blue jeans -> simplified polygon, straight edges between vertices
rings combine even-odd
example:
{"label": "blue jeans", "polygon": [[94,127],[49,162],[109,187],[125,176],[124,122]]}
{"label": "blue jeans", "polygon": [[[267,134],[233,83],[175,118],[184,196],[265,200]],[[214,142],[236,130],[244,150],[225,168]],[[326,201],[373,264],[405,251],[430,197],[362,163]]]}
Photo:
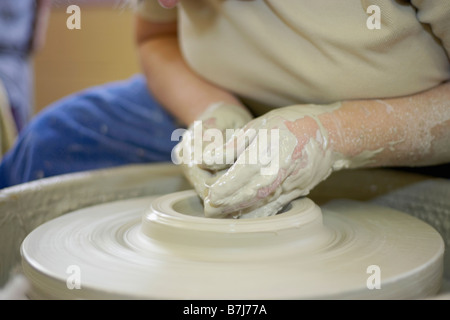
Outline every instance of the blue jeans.
{"label": "blue jeans", "polygon": [[20,134],[17,143],[5,156],[0,164],[0,188],[6,187],[45,177],[68,173],[136,163],[170,162],[172,149],[178,141],[171,141],[171,133],[178,127],[174,118],[149,94],[145,78],[140,74],[129,79],[91,88],[58,101],[41,112],[28,124]]}

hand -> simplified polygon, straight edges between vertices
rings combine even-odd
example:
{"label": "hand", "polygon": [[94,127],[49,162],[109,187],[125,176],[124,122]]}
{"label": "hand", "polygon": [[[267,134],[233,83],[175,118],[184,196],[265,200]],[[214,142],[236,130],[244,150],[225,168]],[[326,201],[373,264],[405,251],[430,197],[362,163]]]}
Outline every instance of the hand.
{"label": "hand", "polygon": [[[210,187],[204,190],[205,194],[204,198],[205,214],[210,217],[239,216],[247,218],[274,215],[292,200],[309,193],[311,189],[331,174],[332,170],[343,163],[340,154],[334,152],[330,142],[329,132],[319,120],[319,115],[330,112],[338,108],[340,104],[334,104],[325,106],[311,105],[298,105],[277,109],[251,121],[240,131],[235,133],[224,145],[217,148],[214,153],[223,155],[234,153],[234,161],[232,165],[225,163],[221,166],[216,166],[216,170],[222,170],[220,175]],[[245,137],[249,138],[247,144],[243,141]]]}
{"label": "hand", "polygon": [[204,199],[208,192],[208,187],[225,172],[219,164],[212,163],[206,164],[204,154],[205,150],[213,149],[223,145],[227,130],[241,128],[252,119],[252,115],[242,106],[223,103],[219,102],[210,106],[200,117],[189,126],[188,130],[183,133],[182,140],[174,149],[172,155],[172,161],[181,166],[186,178],[193,186],[199,196]]}

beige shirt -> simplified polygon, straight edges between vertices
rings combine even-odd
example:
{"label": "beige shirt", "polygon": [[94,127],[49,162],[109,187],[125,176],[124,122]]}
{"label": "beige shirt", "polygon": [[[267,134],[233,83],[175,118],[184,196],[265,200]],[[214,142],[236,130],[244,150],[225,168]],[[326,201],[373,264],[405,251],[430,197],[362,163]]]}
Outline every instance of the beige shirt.
{"label": "beige shirt", "polygon": [[[303,103],[325,104],[343,100],[397,97],[417,93],[431,88],[450,79],[450,0],[413,0],[409,1],[379,0],[312,1],[308,0],[182,0],[176,9],[164,9],[154,0],[142,0],[136,10],[145,18],[154,22],[165,22],[178,20],[181,50],[187,62],[195,72],[212,82],[258,104],[262,104],[271,108]],[[380,29],[374,24],[378,12],[367,10],[372,5],[379,7]]]}

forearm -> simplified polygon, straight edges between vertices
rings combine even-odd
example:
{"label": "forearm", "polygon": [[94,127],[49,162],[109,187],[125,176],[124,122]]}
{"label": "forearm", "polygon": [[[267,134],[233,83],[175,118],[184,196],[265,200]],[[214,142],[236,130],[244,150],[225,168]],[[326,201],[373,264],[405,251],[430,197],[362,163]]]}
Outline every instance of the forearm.
{"label": "forearm", "polygon": [[[424,92],[410,96],[392,99],[347,101],[342,103],[341,107],[332,112],[321,115],[320,119],[325,127],[329,129],[330,143],[335,151],[343,155],[348,159],[357,159],[350,162],[350,166],[419,166],[445,163],[450,161],[450,82]],[[358,161],[365,157],[369,158],[362,162]]]}
{"label": "forearm", "polygon": [[[231,104],[241,105],[240,101],[232,94],[208,82],[193,72],[187,65],[184,60],[180,51],[176,34],[168,32],[160,35],[148,37],[138,42],[138,51],[142,68],[147,80],[149,88],[156,99],[170,112],[182,122],[187,125],[197,119],[199,115],[205,111],[207,107],[213,103],[220,101]],[[147,22],[141,21],[137,23],[144,24]]]}

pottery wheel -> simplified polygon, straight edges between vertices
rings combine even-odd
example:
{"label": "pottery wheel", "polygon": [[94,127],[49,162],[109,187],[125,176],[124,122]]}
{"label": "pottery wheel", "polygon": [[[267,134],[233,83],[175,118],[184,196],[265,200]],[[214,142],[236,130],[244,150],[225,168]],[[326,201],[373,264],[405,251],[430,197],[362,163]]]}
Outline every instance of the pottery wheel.
{"label": "pottery wheel", "polygon": [[41,225],[27,236],[21,247],[23,270],[33,286],[30,298],[37,299],[291,299],[407,299],[428,297],[437,293],[442,281],[444,243],[439,233],[423,221],[398,211],[354,201],[338,201],[320,208],[307,197],[295,200],[279,214],[271,217],[250,219],[214,219],[204,217],[201,203],[194,191],[189,190],[158,197],[135,198],[97,205],[71,212]]}

